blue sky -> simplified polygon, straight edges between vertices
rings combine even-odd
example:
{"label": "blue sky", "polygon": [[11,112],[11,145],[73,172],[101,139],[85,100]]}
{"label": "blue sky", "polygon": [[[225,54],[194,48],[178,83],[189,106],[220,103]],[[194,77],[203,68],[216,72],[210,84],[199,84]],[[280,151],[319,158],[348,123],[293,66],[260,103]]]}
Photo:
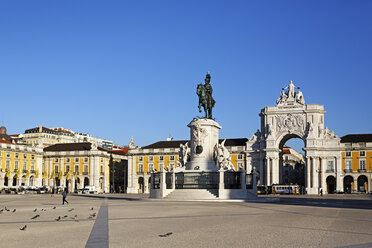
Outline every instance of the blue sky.
{"label": "blue sky", "polygon": [[327,112],[325,119],[326,126],[340,136],[352,133],[371,133],[372,45],[372,1],[363,0],[347,1],[137,1],[46,1],[18,1],[2,0],[0,4],[0,74],[2,106],[0,116],[0,124],[6,126],[9,134],[22,133],[26,129],[41,125],[48,127],[63,127],[112,140],[120,145],[127,145],[132,135],[138,145],[143,146],[171,136],[175,139],[189,139],[189,131],[186,125],[198,114],[196,85],[202,82],[207,71],[211,72],[216,104],[213,115],[223,128],[220,132],[221,138],[249,137],[259,128],[260,120],[258,115],[262,107],[274,105],[282,89],[291,79],[303,92],[306,103],[324,105]]}

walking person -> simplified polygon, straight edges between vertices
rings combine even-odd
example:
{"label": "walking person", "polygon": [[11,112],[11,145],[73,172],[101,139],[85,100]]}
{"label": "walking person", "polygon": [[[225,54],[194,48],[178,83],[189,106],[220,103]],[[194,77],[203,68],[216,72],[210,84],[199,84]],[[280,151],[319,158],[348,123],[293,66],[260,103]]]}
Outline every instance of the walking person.
{"label": "walking person", "polygon": [[68,205],[69,204],[67,200],[66,201],[67,193],[66,189],[65,189],[62,194],[63,198],[63,200],[62,204],[64,205],[65,201]]}

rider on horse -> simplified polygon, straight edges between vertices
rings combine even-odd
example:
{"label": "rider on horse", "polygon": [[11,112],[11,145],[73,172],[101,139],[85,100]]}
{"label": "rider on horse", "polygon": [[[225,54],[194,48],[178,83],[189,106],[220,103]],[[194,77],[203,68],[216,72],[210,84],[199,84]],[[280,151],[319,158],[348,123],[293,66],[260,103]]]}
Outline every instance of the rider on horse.
{"label": "rider on horse", "polygon": [[213,89],[210,83],[211,76],[210,76],[209,72],[208,72],[205,79],[205,84],[199,84],[198,86],[197,93],[199,97],[199,112],[201,112],[201,111],[200,107],[203,106],[205,113],[205,118],[213,119],[212,118],[212,108],[214,107],[215,103],[215,101],[212,96]]}

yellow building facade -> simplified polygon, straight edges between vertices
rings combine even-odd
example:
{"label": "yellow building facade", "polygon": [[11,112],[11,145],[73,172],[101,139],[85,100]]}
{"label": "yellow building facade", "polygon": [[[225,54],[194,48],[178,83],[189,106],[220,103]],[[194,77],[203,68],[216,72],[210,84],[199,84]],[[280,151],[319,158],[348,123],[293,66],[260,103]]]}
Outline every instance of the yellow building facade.
{"label": "yellow building facade", "polygon": [[341,154],[341,163],[343,175],[343,184],[345,193],[360,192],[368,192],[372,191],[371,183],[372,181],[372,134],[354,134],[352,135],[346,135],[341,138],[342,149]]}
{"label": "yellow building facade", "polygon": [[62,188],[66,188],[71,192],[77,191],[84,188],[89,188],[96,193],[110,193],[110,171],[109,167],[110,159],[111,157],[115,163],[127,158],[125,156],[112,153],[104,149],[95,146],[88,142],[84,143],[77,143],[57,144],[44,148],[43,171],[43,179],[42,184],[48,186],[53,186]]}
{"label": "yellow building facade", "polygon": [[31,147],[29,146],[16,144],[5,140],[0,140],[0,189],[8,189],[14,187],[36,187],[41,186],[41,175],[43,156],[43,151],[42,147]]}

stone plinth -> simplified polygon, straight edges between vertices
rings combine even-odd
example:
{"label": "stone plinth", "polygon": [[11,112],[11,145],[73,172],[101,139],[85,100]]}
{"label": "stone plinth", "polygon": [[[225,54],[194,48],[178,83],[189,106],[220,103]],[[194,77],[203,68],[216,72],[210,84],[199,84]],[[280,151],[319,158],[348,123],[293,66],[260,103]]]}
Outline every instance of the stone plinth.
{"label": "stone plinth", "polygon": [[194,119],[187,125],[190,129],[190,151],[191,155],[190,162],[186,166],[186,170],[216,171],[219,170],[213,158],[214,154],[214,147],[218,144],[219,136],[219,130],[221,127],[218,123],[211,119],[201,118],[203,119]]}

